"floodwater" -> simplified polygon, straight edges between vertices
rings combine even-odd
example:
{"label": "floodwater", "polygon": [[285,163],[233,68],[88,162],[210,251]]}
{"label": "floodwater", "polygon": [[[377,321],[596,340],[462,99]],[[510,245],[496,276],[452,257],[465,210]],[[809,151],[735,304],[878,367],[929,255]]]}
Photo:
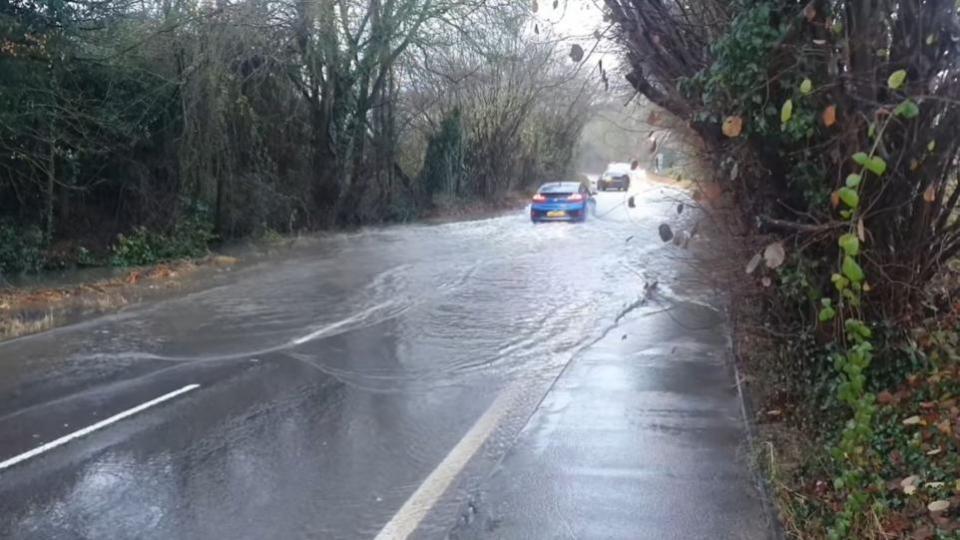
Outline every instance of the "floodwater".
{"label": "floodwater", "polygon": [[389,227],[327,236],[281,256],[220,277],[209,289],[0,345],[0,460],[6,460],[186,385],[200,385],[187,394],[0,471],[0,538],[359,538],[375,536],[500,397],[512,396],[479,448],[448,478],[450,488],[424,513],[416,531],[423,537],[442,536],[450,529],[468,495],[504,453],[569,362],[611,331],[625,314],[683,303],[706,306],[714,291],[689,285],[696,280],[687,251],[659,239],[656,226],[665,221],[680,229],[696,217],[676,209],[684,194],[646,183],[634,192],[638,207],[628,208],[625,193],[599,193],[597,213],[584,224],[531,224],[525,212],[473,222]]}

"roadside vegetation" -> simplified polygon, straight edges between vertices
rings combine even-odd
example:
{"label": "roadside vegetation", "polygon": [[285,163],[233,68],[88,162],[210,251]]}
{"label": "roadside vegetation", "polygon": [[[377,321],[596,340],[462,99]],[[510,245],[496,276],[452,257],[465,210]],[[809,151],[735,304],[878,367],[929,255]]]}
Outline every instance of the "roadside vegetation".
{"label": "roadside vegetation", "polygon": [[210,242],[242,237],[413,219],[442,202],[493,200],[547,179],[569,175],[574,148],[600,81],[567,56],[567,50],[546,25],[537,22],[529,5],[485,0],[305,0],[30,2],[14,0],[0,5],[0,276],[75,265],[140,265],[205,253]]}
{"label": "roadside vegetation", "polygon": [[797,538],[960,538],[960,412],[957,255],[960,251],[958,156],[960,149],[960,17],[954,0],[927,0],[915,2],[744,0],[605,0],[632,85],[696,140],[712,173],[706,180],[722,185],[728,202],[737,210],[731,226],[745,239],[739,280],[748,272],[752,283],[735,288],[739,351],[756,396],[764,462],[775,487],[787,533]]}

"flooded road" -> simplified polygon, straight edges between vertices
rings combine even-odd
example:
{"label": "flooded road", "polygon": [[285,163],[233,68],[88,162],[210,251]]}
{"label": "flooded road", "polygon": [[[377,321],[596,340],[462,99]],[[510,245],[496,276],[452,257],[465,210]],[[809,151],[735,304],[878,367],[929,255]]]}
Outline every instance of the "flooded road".
{"label": "flooded road", "polygon": [[[613,330],[623,315],[640,310],[660,311],[678,302],[709,302],[711,291],[680,284],[691,278],[682,250],[660,241],[656,231],[660,222],[680,223],[689,217],[676,211],[679,192],[647,184],[637,194],[638,208],[628,209],[625,194],[600,193],[596,217],[583,224],[531,224],[525,212],[476,222],[390,227],[324,237],[294,253],[235,272],[204,291],[0,345],[0,462],[0,534],[4,538],[353,538],[445,537],[473,492],[503,456],[569,362]],[[121,418],[115,416],[178,390],[182,393]],[[71,434],[100,422],[105,425],[80,437]],[[656,294],[645,302],[646,287],[657,281]]]}

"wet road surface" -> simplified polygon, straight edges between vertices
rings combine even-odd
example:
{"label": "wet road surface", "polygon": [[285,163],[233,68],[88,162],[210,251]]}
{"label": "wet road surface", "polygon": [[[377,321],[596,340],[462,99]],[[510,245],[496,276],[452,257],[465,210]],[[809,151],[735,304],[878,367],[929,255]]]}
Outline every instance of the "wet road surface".
{"label": "wet road surface", "polygon": [[[490,529],[483,502],[524,499],[502,472],[520,468],[516,484],[538,491],[525,498],[560,509],[579,500],[561,498],[568,487],[543,482],[587,482],[591,459],[632,446],[649,460],[651,478],[673,473],[669,487],[654,486],[633,471],[614,480],[625,486],[618,513],[651,520],[648,529],[629,528],[614,515],[581,521],[576,537],[659,538],[657,492],[701,479],[711,467],[718,482],[730,480],[738,487],[708,493],[731,498],[749,490],[745,465],[734,450],[744,440],[733,408],[737,403],[723,355],[727,347],[720,313],[703,306],[711,292],[695,285],[681,251],[658,240],[655,227],[664,219],[677,223],[676,192],[644,185],[635,210],[626,208],[624,194],[600,194],[597,217],[584,224],[531,224],[524,214],[466,223],[374,229],[325,237],[294,253],[229,274],[204,291],[0,345],[0,538],[378,538],[469,536],[530,537],[532,524]],[[654,313],[689,307],[715,321],[705,338],[673,332],[668,340],[686,352],[668,354]],[[584,446],[552,453],[549,467],[571,473],[552,477],[536,453],[536,433],[555,423],[555,433],[608,439],[607,449]],[[742,502],[746,538],[764,538],[755,518],[756,499]],[[698,452],[684,441],[699,429],[713,451]],[[623,397],[619,405],[588,403],[600,394]],[[635,335],[618,346],[618,321]],[[656,294],[645,301],[645,285],[657,280]],[[726,501],[729,515],[737,514],[737,501]],[[568,536],[553,529],[542,529],[547,537]],[[609,472],[611,465],[598,461],[595,470]]]}

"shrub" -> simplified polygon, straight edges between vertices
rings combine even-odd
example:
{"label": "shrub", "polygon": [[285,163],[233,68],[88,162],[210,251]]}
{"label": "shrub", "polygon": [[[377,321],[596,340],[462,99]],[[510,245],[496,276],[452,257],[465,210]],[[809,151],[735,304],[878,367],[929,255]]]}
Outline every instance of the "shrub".
{"label": "shrub", "polygon": [[44,258],[42,249],[44,244],[42,233],[38,227],[32,226],[19,226],[9,223],[0,223],[0,274],[35,272],[41,269],[44,263]]}
{"label": "shrub", "polygon": [[114,266],[137,266],[153,264],[166,260],[201,257],[207,253],[209,243],[215,238],[212,222],[205,206],[198,204],[187,205],[187,210],[174,228],[171,234],[165,234],[154,232],[142,227],[135,229],[131,235],[120,235],[117,242],[112,249],[113,254],[111,261]]}

